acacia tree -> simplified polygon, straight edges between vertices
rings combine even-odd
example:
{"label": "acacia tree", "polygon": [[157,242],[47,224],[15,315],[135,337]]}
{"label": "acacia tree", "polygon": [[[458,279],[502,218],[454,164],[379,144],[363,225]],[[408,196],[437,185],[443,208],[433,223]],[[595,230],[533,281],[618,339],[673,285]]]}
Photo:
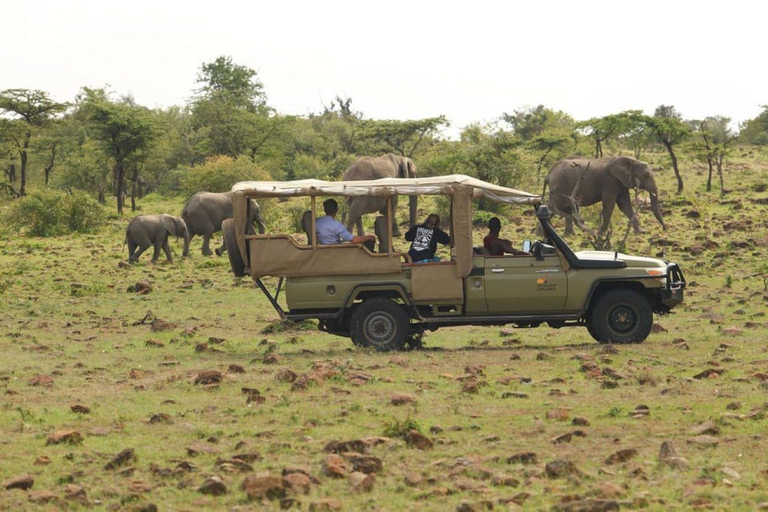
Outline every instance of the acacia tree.
{"label": "acacia tree", "polygon": [[7,89],[0,92],[0,112],[6,116],[0,129],[0,133],[12,141],[20,160],[20,185],[16,195],[22,196],[26,194],[27,169],[29,149],[31,140],[36,131],[48,125],[55,116],[65,110],[68,105],[53,101],[45,91],[25,89]]}
{"label": "acacia tree", "polygon": [[646,116],[637,116],[648,128],[649,132],[653,134],[658,141],[664,146],[668,153],[672,162],[673,169],[678,183],[677,193],[680,194],[683,190],[684,186],[678,166],[678,160],[675,151],[675,147],[685,140],[690,134],[690,130],[687,124],[682,121],[682,116],[677,112],[673,106],[661,105],[655,109],[654,117]]}
{"label": "acacia tree", "polygon": [[417,120],[400,121],[396,120],[367,120],[361,121],[361,136],[382,147],[406,157],[412,158],[416,151],[423,142],[436,135],[442,127],[448,127],[449,123],[444,115],[436,117]]}
{"label": "acacia tree", "polygon": [[113,161],[114,165],[115,189],[117,200],[117,212],[123,214],[124,179],[128,166],[138,166],[157,137],[157,132],[153,115],[148,109],[134,104],[132,100],[112,101],[104,89],[96,89],[84,88],[78,99],[79,107],[83,109],[94,137],[101,142],[103,148]]}
{"label": "acacia tree", "polygon": [[586,121],[581,122],[576,125],[577,129],[585,132],[585,134],[593,139],[595,147],[595,158],[603,158],[603,143],[612,137],[618,137],[632,130],[633,123],[633,116],[638,113],[635,111],[628,111],[617,114],[613,114],[598,118],[592,118]]}
{"label": "acacia tree", "polygon": [[738,139],[737,135],[733,134],[728,125],[730,122],[730,118],[719,116],[709,117],[699,123],[698,140],[694,145],[694,147],[702,158],[708,163],[708,176],[706,190],[711,192],[711,185],[713,169],[717,167],[717,171],[720,181],[720,193],[721,197],[725,194],[723,170],[723,165],[725,157],[731,152],[732,148],[730,145]]}

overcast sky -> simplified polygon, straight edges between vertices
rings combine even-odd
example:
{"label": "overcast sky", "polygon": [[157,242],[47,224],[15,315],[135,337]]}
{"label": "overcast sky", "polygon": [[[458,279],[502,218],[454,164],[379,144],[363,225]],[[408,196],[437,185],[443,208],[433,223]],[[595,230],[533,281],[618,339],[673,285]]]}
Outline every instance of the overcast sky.
{"label": "overcast sky", "polygon": [[0,88],[30,88],[46,90],[57,100],[71,101],[82,86],[100,87],[108,84],[118,94],[132,94],[139,103],[151,107],[165,107],[189,100],[200,65],[224,54],[257,71],[265,87],[269,104],[281,113],[302,115],[319,111],[337,95],[353,98],[353,107],[370,119],[416,119],[446,114],[452,125],[449,135],[471,122],[490,122],[517,108],[542,104],[583,119],[637,108],[650,113],[660,104],[674,105],[687,119],[723,114],[738,122],[755,117],[768,102],[766,26],[768,5],[758,1],[596,1],[592,0],[468,1],[314,0],[236,1],[96,0],[2,0],[0,8]]}

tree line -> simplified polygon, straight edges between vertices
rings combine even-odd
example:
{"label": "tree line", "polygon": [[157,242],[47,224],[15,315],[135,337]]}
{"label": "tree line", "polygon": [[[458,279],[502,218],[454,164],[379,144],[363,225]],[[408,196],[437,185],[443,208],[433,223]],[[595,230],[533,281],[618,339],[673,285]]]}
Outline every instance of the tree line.
{"label": "tree line", "polygon": [[755,118],[743,123],[735,134],[727,117],[715,115],[702,120],[687,120],[672,106],[660,105],[651,116],[635,110],[579,121],[564,113],[541,105],[502,113],[496,122],[463,127],[458,140],[445,140],[440,132],[450,125],[445,116],[406,121],[369,119],[355,109],[350,98],[337,97],[318,112],[305,116],[283,115],[270,106],[257,72],[224,56],[200,66],[193,95],[188,104],[153,110],[104,88],[83,87],[72,103],[55,102],[46,91],[23,89],[0,90],[0,188],[13,197],[25,196],[30,185],[84,191],[104,203],[109,195],[117,197],[117,213],[122,213],[128,199],[136,210],[136,200],[149,190],[188,194],[201,189],[226,191],[233,182],[246,179],[339,179],[344,169],[359,156],[391,152],[415,159],[423,175],[464,173],[501,185],[516,186],[526,174],[540,177],[559,158],[577,154],[601,157],[609,146],[613,153],[630,152],[640,159],[645,151],[661,148],[667,153],[677,180],[677,193],[684,191],[684,180],[679,168],[679,151],[709,166],[708,191],[715,171],[723,188],[723,163],[736,144],[768,145],[768,106]]}

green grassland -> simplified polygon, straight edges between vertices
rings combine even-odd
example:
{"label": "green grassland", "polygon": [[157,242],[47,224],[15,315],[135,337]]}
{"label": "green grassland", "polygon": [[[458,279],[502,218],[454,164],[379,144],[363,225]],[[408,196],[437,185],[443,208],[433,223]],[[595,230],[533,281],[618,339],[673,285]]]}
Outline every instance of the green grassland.
{"label": "green grassland", "polygon": [[[726,175],[727,194],[704,193],[704,169],[688,169],[684,194],[676,195],[671,169],[657,172],[668,231],[662,232],[648,209],[641,212],[644,234],[629,236],[627,252],[665,257],[680,264],[689,282],[685,302],[671,315],[656,318],[657,326],[645,344],[610,346],[594,343],[584,328],[501,329],[497,327],[449,328],[425,335],[425,349],[400,353],[378,353],[355,348],[349,340],[319,333],[307,325],[285,327],[276,323],[277,315],[251,281],[232,277],[226,258],[200,256],[201,239],[193,239],[191,258],[149,265],[150,252],[135,266],[124,265],[123,232],[130,216],[112,218],[99,234],[33,239],[5,230],[0,242],[0,394],[0,482],[30,475],[35,482],[30,490],[0,488],[0,510],[101,508],[113,510],[243,510],[288,507],[322,510],[321,500],[332,499],[345,510],[452,510],[511,509],[608,510],[613,509],[754,509],[768,504],[768,317],[768,158],[746,149],[733,156]],[[381,460],[381,469],[363,486],[328,474],[328,443],[380,437],[387,440],[353,447]],[[285,468],[300,466],[313,478],[307,493],[288,489],[284,498],[249,497],[240,485],[251,476],[280,476]],[[504,235],[518,242],[533,237],[533,215],[525,209],[503,209]],[[294,216],[304,205],[276,202],[268,207],[271,225],[295,230]],[[141,203],[142,212],[179,212],[182,200],[152,197]],[[223,494],[206,494],[199,488],[214,475],[226,486]],[[405,439],[413,427],[433,442],[423,450]],[[202,371],[221,371],[221,382],[196,383]],[[672,444],[678,459],[659,457],[663,442]],[[141,279],[153,288],[144,295],[129,290]],[[616,211],[613,230],[623,235],[626,219]],[[576,248],[585,246],[582,233],[568,239]],[[439,207],[428,200],[419,205],[422,214]],[[356,456],[346,453],[343,459],[350,473]],[[55,433],[77,432],[56,445]],[[112,461],[124,449],[133,449],[133,456]],[[533,181],[522,187],[537,192],[541,186]],[[181,243],[173,242],[174,253],[180,257]],[[663,154],[653,163],[665,166]]]}

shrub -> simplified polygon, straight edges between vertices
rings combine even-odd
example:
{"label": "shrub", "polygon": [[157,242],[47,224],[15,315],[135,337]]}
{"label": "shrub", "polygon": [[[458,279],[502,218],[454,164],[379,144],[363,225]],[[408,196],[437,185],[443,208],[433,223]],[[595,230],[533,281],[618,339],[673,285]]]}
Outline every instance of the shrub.
{"label": "shrub", "polygon": [[81,191],[76,191],[71,194],[63,191],[49,190],[37,190],[18,200],[12,207],[9,216],[9,222],[15,229],[24,229],[28,236],[39,236],[43,237],[67,234],[72,232],[89,233],[94,231],[104,224],[105,213],[103,207],[94,199],[86,193]]}
{"label": "shrub", "polygon": [[272,180],[271,176],[263,169],[246,157],[242,156],[236,159],[226,156],[217,156],[208,159],[203,165],[192,167],[181,167],[178,172],[179,185],[182,191],[188,195],[201,191],[216,192],[228,192],[234,184],[240,181],[257,180]]}

